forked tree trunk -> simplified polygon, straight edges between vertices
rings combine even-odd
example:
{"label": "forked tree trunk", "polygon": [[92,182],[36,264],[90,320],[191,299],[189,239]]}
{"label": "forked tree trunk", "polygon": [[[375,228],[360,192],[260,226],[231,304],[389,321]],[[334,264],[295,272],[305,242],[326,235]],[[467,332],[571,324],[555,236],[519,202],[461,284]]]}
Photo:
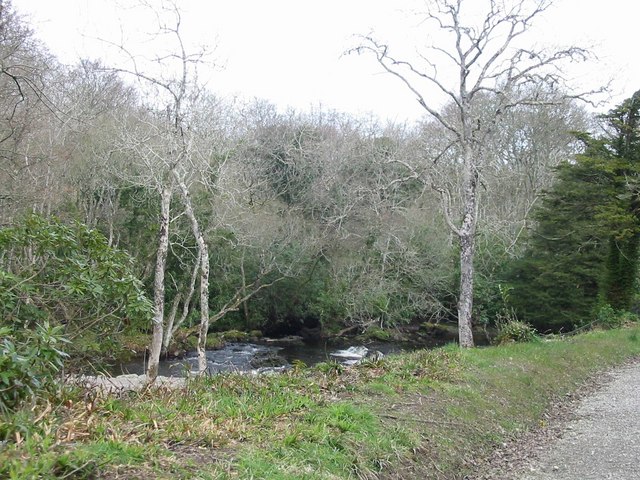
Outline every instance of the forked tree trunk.
{"label": "forked tree trunk", "polygon": [[195,286],[197,281],[198,273],[200,269],[200,256],[198,255],[194,264],[189,285],[189,289],[183,299],[181,294],[178,295],[179,299],[183,303],[181,317],[173,323],[168,322],[165,332],[164,339],[164,343],[163,347],[166,352],[175,334],[184,322],[185,322],[190,310],[190,306],[195,290]]}
{"label": "forked tree trunk", "polygon": [[197,219],[193,210],[190,194],[188,188],[182,179],[177,178],[178,182],[185,206],[185,212],[191,223],[193,233],[198,245],[200,261],[200,322],[199,335],[197,347],[199,373],[204,373],[207,367],[206,352],[206,342],[209,325],[209,259],[208,248]]}
{"label": "forked tree trunk", "polygon": [[158,245],[155,269],[154,284],[154,312],[152,321],[153,329],[152,342],[151,342],[147,372],[148,379],[152,381],[157,377],[160,357],[162,348],[164,316],[165,294],[165,280],[164,282],[167,255],[168,251],[169,237],[170,206],[172,194],[172,189],[169,185],[162,188],[161,197],[161,206],[160,223]]}

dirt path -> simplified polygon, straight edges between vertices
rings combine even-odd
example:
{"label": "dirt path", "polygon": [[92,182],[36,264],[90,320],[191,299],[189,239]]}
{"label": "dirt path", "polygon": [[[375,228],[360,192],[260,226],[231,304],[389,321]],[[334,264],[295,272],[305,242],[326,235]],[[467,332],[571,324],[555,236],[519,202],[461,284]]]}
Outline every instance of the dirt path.
{"label": "dirt path", "polygon": [[640,363],[636,362],[606,374],[604,386],[587,395],[575,404],[575,409],[569,422],[557,421],[537,438],[538,442],[529,440],[510,451],[510,460],[487,478],[518,480],[640,480]]}

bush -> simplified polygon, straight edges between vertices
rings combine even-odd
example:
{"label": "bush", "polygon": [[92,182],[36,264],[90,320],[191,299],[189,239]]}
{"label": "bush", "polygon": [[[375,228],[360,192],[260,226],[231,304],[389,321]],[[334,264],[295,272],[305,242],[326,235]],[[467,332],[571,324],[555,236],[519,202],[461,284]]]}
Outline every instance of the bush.
{"label": "bush", "polygon": [[62,326],[51,326],[46,322],[36,326],[35,330],[24,330],[22,334],[18,334],[7,327],[0,327],[0,413],[8,413],[14,411],[26,399],[34,400],[55,395],[60,388],[60,383],[56,380],[56,376],[63,366],[63,359],[68,355],[60,349],[68,341],[62,336]]}
{"label": "bush", "polygon": [[639,317],[635,314],[627,311],[616,311],[610,304],[604,304],[598,308],[596,314],[595,325],[604,328],[615,328],[637,322]]}
{"label": "bush", "polygon": [[515,343],[538,341],[539,337],[535,329],[528,323],[509,317],[496,322],[498,333],[494,341],[498,345],[515,342]]}
{"label": "bush", "polygon": [[638,315],[632,312],[624,311],[618,313],[618,316],[620,320],[621,325],[629,325],[637,323],[640,319],[639,319]]}
{"label": "bush", "polygon": [[614,309],[609,304],[605,304],[600,306],[597,310],[596,315],[596,325],[607,328],[615,328],[618,324],[618,317]]}
{"label": "bush", "polygon": [[110,246],[106,238],[101,233],[82,224],[66,225],[55,219],[46,219],[36,215],[31,215],[15,226],[0,228],[0,325],[6,325],[12,330],[33,329],[34,324],[47,321],[52,324],[63,324],[71,337],[91,331],[95,334],[104,337],[127,326],[147,326],[152,310],[151,304],[144,294],[142,283],[133,274],[133,260],[124,252]]}

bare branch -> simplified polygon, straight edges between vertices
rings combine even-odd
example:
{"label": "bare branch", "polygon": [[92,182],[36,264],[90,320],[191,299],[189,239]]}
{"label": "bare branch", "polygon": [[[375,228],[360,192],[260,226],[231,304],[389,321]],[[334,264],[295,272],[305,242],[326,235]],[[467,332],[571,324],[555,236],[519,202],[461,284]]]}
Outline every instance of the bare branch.
{"label": "bare branch", "polygon": [[410,71],[431,82],[452,96],[454,95],[447,91],[444,86],[437,81],[434,76],[419,72],[408,62],[397,60],[389,55],[387,46],[377,43],[372,37],[364,37],[366,44],[355,48],[348,51],[348,53],[356,53],[361,54],[367,52],[371,52],[375,54],[378,62],[386,71],[401,80],[405,85],[416,97],[420,105],[431,115],[435,118],[446,128],[456,135],[458,135],[456,128],[452,125],[433,107],[428,103],[420,91],[410,82],[408,78],[399,72],[395,67],[408,67]]}

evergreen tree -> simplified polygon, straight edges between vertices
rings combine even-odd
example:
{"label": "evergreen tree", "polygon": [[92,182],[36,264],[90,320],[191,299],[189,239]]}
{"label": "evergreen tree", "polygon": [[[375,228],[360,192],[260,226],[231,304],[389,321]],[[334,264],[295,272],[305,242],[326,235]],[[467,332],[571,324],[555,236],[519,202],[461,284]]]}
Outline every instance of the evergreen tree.
{"label": "evergreen tree", "polygon": [[640,164],[640,137],[638,129],[638,118],[640,107],[640,91],[602,118],[605,135],[599,138],[584,134],[578,135],[585,145],[584,153],[558,167],[557,183],[544,196],[535,217],[537,225],[532,233],[528,251],[512,268],[508,278],[514,289],[510,300],[519,314],[540,329],[557,329],[568,328],[589,321],[598,303],[608,304],[618,310],[629,309],[635,292],[640,236],[639,172]]}
{"label": "evergreen tree", "polygon": [[598,218],[609,233],[609,248],[601,290],[604,301],[616,309],[630,309],[636,282],[638,256],[640,241],[640,211],[638,178],[640,171],[640,135],[638,120],[640,109],[640,90],[621,105],[604,116],[610,137],[609,141],[602,142],[598,153],[601,160],[601,168],[611,176],[613,194],[608,202],[603,203],[599,209]]}

